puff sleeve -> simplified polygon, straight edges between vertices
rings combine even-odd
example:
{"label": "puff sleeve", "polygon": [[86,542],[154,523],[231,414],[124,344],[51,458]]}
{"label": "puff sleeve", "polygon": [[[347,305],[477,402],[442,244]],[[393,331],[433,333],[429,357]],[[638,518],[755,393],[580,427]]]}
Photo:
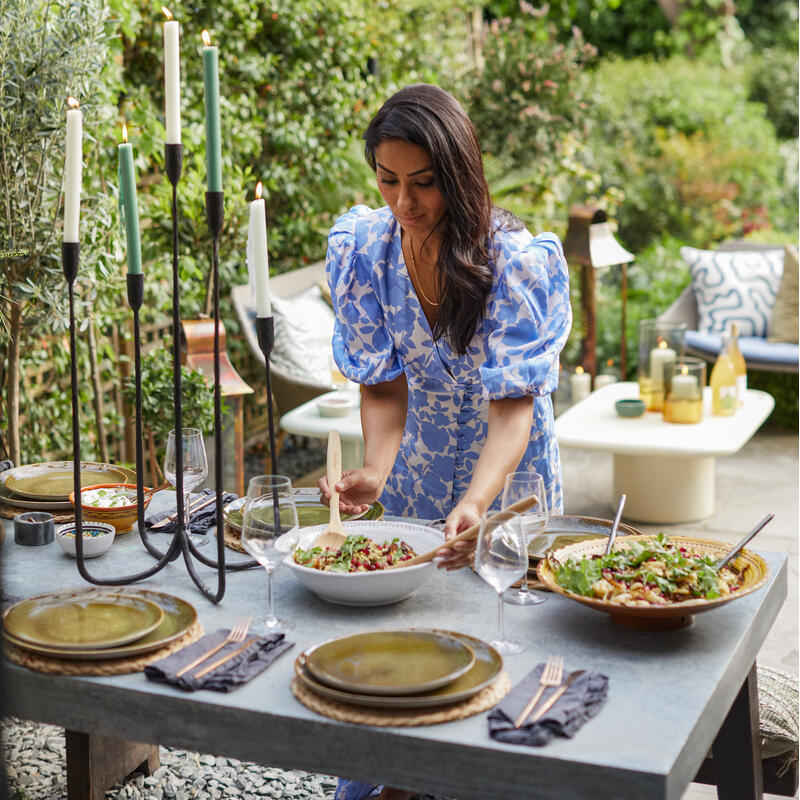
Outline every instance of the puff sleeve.
{"label": "puff sleeve", "polygon": [[329,233],[326,260],[326,270],[335,318],[332,347],[335,360],[341,371],[347,378],[355,382],[370,385],[393,380],[403,372],[390,332],[385,322],[385,308],[381,296],[381,276],[384,272],[381,228],[384,222],[369,208],[360,204],[338,219]]}
{"label": "puff sleeve", "polygon": [[487,302],[484,343],[486,359],[480,370],[482,382],[490,399],[547,395],[557,388],[559,355],[565,344],[571,327],[572,315],[569,294],[569,275],[560,240],[553,233],[544,233],[534,237],[525,231],[513,232],[500,231],[496,237],[495,284]]}

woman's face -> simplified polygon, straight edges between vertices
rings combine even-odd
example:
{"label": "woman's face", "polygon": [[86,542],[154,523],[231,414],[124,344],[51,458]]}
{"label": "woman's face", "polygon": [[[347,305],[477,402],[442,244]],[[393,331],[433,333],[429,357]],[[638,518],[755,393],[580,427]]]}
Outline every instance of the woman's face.
{"label": "woman's face", "polygon": [[424,237],[433,230],[447,208],[447,201],[435,182],[430,156],[424,148],[404,140],[383,140],[375,149],[376,171],[379,191],[403,230],[415,237]]}

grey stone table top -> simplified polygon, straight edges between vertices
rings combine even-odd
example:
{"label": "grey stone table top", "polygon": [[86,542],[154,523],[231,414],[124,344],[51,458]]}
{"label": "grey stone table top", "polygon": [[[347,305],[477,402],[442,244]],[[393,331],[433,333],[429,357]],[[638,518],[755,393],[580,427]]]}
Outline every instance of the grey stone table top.
{"label": "grey stone table top", "polygon": [[[571,739],[557,739],[542,748],[507,745],[489,739],[485,713],[452,723],[412,728],[377,728],[339,722],[317,715],[298,702],[289,691],[294,657],[306,647],[335,636],[371,629],[414,626],[446,628],[491,639],[496,625],[496,593],[470,570],[436,574],[414,596],[398,604],[377,608],[351,608],[325,603],[300,585],[284,566],[274,573],[276,610],[297,624],[290,636],[296,646],[255,680],[229,694],[204,691],[191,694],[146,680],[142,674],[103,678],[81,678],[47,675],[11,665],[6,672],[8,714],[77,730],[136,741],[171,745],[288,768],[328,773],[466,798],[679,798],[704,759],[787,593],[786,555],[760,551],[770,567],[769,583],[758,592],[696,617],[692,626],[670,632],[642,632],[619,627],[606,615],[553,594],[537,607],[505,606],[506,627],[528,645],[522,655],[506,658],[506,668],[514,684],[549,654],[563,654],[567,671],[582,668],[600,671],[610,677],[610,692],[603,710]],[[244,613],[258,616],[265,606],[265,576],[262,569],[228,574],[226,596],[217,607],[205,599],[193,585],[180,561],[139,586],[177,594],[193,603],[207,632],[226,626]],[[9,521],[1,553],[4,600],[83,584],[74,562],[55,543],[39,548],[15,545]],[[125,575],[153,563],[135,532],[119,538],[105,555],[86,562],[93,576]],[[214,572],[200,565],[199,570],[215,586]],[[168,535],[154,537],[166,547]]]}

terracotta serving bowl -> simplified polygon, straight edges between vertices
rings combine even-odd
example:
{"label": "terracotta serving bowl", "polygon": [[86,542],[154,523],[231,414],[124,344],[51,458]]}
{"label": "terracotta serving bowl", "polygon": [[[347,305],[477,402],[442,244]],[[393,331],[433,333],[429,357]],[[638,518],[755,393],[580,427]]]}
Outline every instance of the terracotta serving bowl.
{"label": "terracotta serving bowl", "polygon": [[[663,605],[627,606],[601,599],[577,594],[565,589],[555,580],[559,565],[571,557],[579,558],[603,553],[607,542],[602,539],[573,544],[551,552],[538,564],[538,578],[551,590],[591,608],[610,614],[612,620],[627,627],[649,630],[661,630],[678,628],[692,623],[694,614],[711,610],[736,599],[747,595],[762,587],[768,576],[768,566],[760,556],[749,550],[743,549],[731,565],[742,575],[741,589],[734,593],[714,599],[700,598]],[[732,545],[713,540],[682,536],[669,536],[670,541],[693,552],[708,554],[716,559],[722,557],[731,549]],[[631,542],[649,540],[652,536],[640,535],[624,537],[618,540],[614,550],[625,547]]]}
{"label": "terracotta serving bowl", "polygon": [[[105,488],[118,488],[127,490],[135,494],[130,505],[105,508],[81,503],[83,519],[88,521],[110,523],[114,528],[117,535],[129,532],[137,521],[137,508],[135,496],[136,484],[115,484],[102,484],[82,487],[81,495],[90,490]],[[148,487],[144,487],[144,507],[147,508],[153,496]],[[69,496],[70,502],[75,505],[74,490]]]}

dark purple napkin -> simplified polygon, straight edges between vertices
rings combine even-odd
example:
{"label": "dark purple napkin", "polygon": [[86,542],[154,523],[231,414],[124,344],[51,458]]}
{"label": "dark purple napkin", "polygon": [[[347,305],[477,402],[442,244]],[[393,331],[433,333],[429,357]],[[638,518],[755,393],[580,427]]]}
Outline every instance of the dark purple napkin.
{"label": "dark purple napkin", "polygon": [[145,667],[145,674],[148,679],[158,682],[167,683],[189,691],[204,689],[228,692],[253,678],[262,672],[281,655],[293,646],[292,642],[285,641],[284,634],[272,634],[260,638],[255,636],[249,637],[250,646],[215,670],[198,679],[192,677],[219,659],[243,646],[245,642],[230,643],[206,660],[179,678],[175,676],[183,667],[224,640],[229,633],[228,629],[221,629],[204,637],[179,651]]}
{"label": "dark purple napkin", "polygon": [[[571,738],[584,723],[598,713],[608,691],[608,677],[598,673],[586,672],[575,680],[558,700],[536,723],[514,728],[514,722],[539,687],[539,680],[545,665],[539,663],[488,715],[490,736],[496,740],[508,743],[536,746],[546,745],[553,736]],[[557,689],[547,688],[530,716],[535,715],[536,711]]]}
{"label": "dark purple napkin", "polygon": [[[190,515],[190,533],[205,534],[211,526],[216,524],[216,501],[212,501],[198,512]],[[145,527],[150,529],[159,522],[176,513],[176,508],[156,513],[145,518]],[[154,532],[172,533],[176,530],[177,524],[174,520],[167,524],[159,526]],[[223,493],[223,507],[237,498],[237,494],[229,493]],[[201,492],[200,497],[215,494],[214,490],[206,489]],[[191,499],[196,500],[198,496],[196,495]]]}

